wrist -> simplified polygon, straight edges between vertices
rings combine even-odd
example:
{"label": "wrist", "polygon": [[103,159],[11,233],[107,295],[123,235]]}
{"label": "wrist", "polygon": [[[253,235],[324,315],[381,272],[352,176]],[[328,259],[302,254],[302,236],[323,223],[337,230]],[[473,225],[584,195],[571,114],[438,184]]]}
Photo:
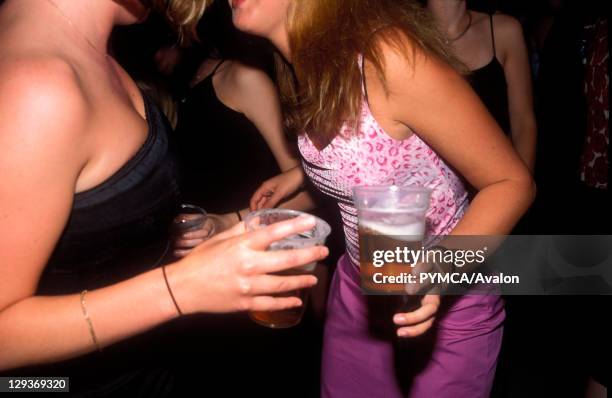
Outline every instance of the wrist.
{"label": "wrist", "polygon": [[162,271],[160,276],[162,285],[164,291],[161,297],[164,302],[164,307],[172,319],[195,312],[191,307],[189,303],[191,303],[190,294],[192,288],[189,284],[190,278],[186,275],[185,266],[182,261],[163,266],[165,270],[165,279]]}
{"label": "wrist", "polygon": [[235,219],[236,217],[236,222],[233,223],[234,225],[243,221],[244,217],[246,213],[244,210],[239,210],[241,209],[234,211]]}
{"label": "wrist", "polygon": [[299,188],[303,187],[305,182],[304,173],[302,168],[301,165],[297,165],[296,167],[292,168],[289,172],[293,174],[292,178],[294,178],[294,184]]}

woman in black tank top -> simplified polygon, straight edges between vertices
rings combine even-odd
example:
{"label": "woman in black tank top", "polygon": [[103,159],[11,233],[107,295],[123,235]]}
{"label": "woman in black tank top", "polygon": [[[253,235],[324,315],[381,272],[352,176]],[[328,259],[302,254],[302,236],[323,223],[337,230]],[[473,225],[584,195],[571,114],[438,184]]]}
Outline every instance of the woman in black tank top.
{"label": "woman in black tank top", "polygon": [[[223,229],[238,222],[249,210],[249,199],[263,181],[299,165],[298,161],[284,131],[277,89],[267,72],[273,60],[269,45],[260,39],[238,32],[232,25],[230,5],[226,2],[215,2],[207,11],[199,28],[202,38],[197,48],[202,61],[190,80],[189,87],[179,104],[176,132],[181,172],[181,184],[185,200],[192,202],[215,214],[218,226]],[[283,206],[306,211],[312,208],[312,201],[304,193]]]}
{"label": "woman in black tank top", "polygon": [[[70,392],[77,396],[170,396],[173,379],[164,360],[176,336],[163,329],[181,315],[208,312],[232,312],[248,309],[268,311],[301,305],[295,297],[275,298],[259,296],[313,286],[316,281],[312,276],[284,277],[279,281],[266,274],[315,261],[327,255],[325,249],[313,248],[300,253],[264,252],[270,242],[313,227],[313,220],[300,219],[245,235],[242,225],[206,243],[179,262],[164,264],[168,230],[179,192],[167,121],[151,101],[141,95],[132,79],[106,52],[106,43],[114,24],[133,24],[145,18],[149,10],[141,1],[121,0],[88,3],[86,7],[72,0],[5,0],[0,7],[0,69],[5,77],[0,83],[0,216],[0,371],[3,376],[70,376]],[[208,2],[151,0],[174,18],[187,10],[192,17],[180,19],[188,33]],[[247,259],[253,268],[244,267]]]}
{"label": "woman in black tank top", "polygon": [[522,159],[533,172],[535,158],[536,126],[533,105],[531,75],[527,50],[520,23],[510,16],[499,14],[485,14],[467,9],[466,1],[427,0],[427,7],[435,18],[441,31],[447,35],[447,43],[468,69],[467,78],[474,90],[505,133],[512,141],[515,148]]}
{"label": "woman in black tank top", "polygon": [[[179,149],[183,187],[186,200],[196,203],[212,213],[228,213],[248,207],[249,194],[254,192],[261,182],[279,173],[280,168],[263,136],[253,122],[242,113],[227,106],[217,95],[213,79],[219,84],[229,80],[225,76],[232,74],[251,73],[256,71],[247,71],[245,66],[233,61],[215,60],[216,66],[208,75],[194,85],[180,103],[177,130],[177,141]],[[220,67],[225,74],[217,80],[216,74]],[[266,79],[262,72],[261,78]]]}

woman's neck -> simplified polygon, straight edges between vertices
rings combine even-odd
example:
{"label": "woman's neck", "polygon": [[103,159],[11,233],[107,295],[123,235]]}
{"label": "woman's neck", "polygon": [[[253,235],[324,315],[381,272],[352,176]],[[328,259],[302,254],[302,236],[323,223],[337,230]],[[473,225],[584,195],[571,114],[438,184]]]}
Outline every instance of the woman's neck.
{"label": "woman's neck", "polygon": [[427,3],[427,7],[433,16],[439,29],[449,37],[454,37],[462,32],[465,28],[467,13],[466,0],[429,0]]}
{"label": "woman's neck", "polygon": [[109,37],[115,24],[116,4],[110,1],[42,0],[6,0],[6,6],[13,7],[21,12],[26,12],[34,18],[39,19],[42,24],[52,23],[57,26],[64,23],[66,32],[71,31],[71,35],[93,49],[102,54],[106,54]]}

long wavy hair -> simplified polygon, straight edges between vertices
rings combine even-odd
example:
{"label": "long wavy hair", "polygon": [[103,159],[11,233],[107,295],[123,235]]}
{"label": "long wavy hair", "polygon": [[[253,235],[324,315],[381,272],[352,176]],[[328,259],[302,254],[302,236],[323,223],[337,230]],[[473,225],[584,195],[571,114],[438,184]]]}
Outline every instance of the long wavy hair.
{"label": "long wavy hair", "polygon": [[[411,0],[293,0],[288,11],[287,27],[292,66],[288,64],[281,56],[277,54],[276,64],[277,76],[285,118],[286,127],[289,133],[297,134],[306,132],[318,149],[326,147],[339,132],[345,122],[357,128],[363,100],[361,71],[358,62],[359,54],[374,65],[380,79],[384,83],[384,78],[381,49],[381,42],[387,43],[401,51],[410,59],[415,60],[417,48],[422,49],[425,54],[442,60],[459,69],[460,65],[447,48],[429,13],[418,2]],[[416,45],[412,48],[406,47],[406,35]]]}

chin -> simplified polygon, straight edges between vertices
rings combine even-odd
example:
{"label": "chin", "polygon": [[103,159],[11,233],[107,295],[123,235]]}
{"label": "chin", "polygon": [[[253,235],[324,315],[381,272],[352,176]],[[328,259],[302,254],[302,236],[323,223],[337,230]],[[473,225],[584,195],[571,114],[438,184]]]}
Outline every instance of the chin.
{"label": "chin", "polygon": [[241,31],[252,35],[265,37],[266,35],[259,29],[254,28],[248,21],[247,18],[242,18],[238,15],[239,16],[233,16],[232,21],[235,28]]}

